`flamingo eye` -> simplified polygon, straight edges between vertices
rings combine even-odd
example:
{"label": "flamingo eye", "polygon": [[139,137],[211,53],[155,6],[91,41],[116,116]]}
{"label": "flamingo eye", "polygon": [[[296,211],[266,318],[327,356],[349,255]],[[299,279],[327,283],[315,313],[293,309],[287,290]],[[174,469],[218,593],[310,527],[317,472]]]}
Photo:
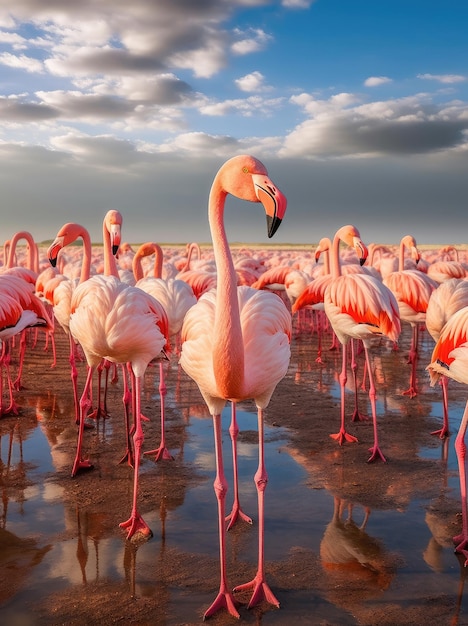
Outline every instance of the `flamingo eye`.
{"label": "flamingo eye", "polygon": [[243,173],[249,173],[249,171],[248,167],[244,166],[242,169]]}

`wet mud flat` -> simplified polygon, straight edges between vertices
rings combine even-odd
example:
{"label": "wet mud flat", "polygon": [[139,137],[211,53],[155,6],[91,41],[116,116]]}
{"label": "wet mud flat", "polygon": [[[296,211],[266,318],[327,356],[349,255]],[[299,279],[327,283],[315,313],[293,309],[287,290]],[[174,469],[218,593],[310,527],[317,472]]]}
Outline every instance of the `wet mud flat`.
{"label": "wet mud flat", "polygon": [[[248,593],[239,596],[241,622],[269,624],[422,624],[468,624],[468,608],[464,590],[466,570],[453,549],[452,536],[461,530],[460,502],[454,440],[468,391],[456,383],[448,385],[452,436],[444,442],[430,433],[441,426],[441,390],[430,386],[425,369],[434,343],[423,331],[418,371],[418,395],[414,398],[403,395],[409,380],[409,328],[404,328],[398,352],[383,344],[373,349],[376,367],[380,441],[388,463],[366,463],[373,438],[370,420],[349,424],[359,443],[340,446],[328,436],[339,429],[339,352],[328,350],[332,338],[324,337],[323,365],[316,362],[318,335],[295,328],[289,372],[279,385],[266,412],[266,459],[269,481],[266,493],[266,576],[281,605],[277,610],[264,605],[247,611]],[[157,624],[166,625],[199,624],[219,589],[216,503],[212,486],[215,468],[211,419],[195,384],[178,367],[176,354],[166,366],[166,437],[173,460],[155,462],[149,454],[142,458],[139,509],[154,533],[150,542],[128,542],[118,524],[129,517],[134,473],[126,463],[119,463],[125,451],[121,374],[109,385],[107,417],[85,432],[85,448],[95,468],[71,479],[76,437],[66,336],[57,329],[57,365],[51,368],[52,353],[43,336],[28,341],[22,388],[16,395],[21,414],[1,418],[0,621],[6,624]],[[257,429],[254,403],[243,403],[238,410],[241,503],[254,525],[239,524],[228,533],[228,570],[231,586],[245,582],[255,574],[257,554],[256,493],[253,478],[257,463]],[[142,407],[146,417],[144,450],[159,446],[159,367],[147,369]],[[232,495],[229,428],[229,406],[223,414],[226,471],[230,484],[226,507],[229,511]],[[208,620],[213,624],[237,623],[229,614],[221,613]],[[358,390],[361,411],[370,413],[366,391]],[[349,416],[355,400],[350,376],[347,398]],[[79,363],[79,385],[84,384],[85,362]],[[363,359],[359,355],[359,376],[362,383]]]}

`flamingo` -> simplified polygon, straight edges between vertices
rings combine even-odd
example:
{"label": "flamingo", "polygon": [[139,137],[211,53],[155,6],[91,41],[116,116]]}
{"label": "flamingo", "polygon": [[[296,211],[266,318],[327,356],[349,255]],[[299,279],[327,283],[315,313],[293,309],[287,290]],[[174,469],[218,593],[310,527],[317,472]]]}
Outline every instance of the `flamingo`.
{"label": "flamingo", "polygon": [[417,395],[416,382],[416,366],[418,354],[419,326],[426,321],[426,311],[431,294],[439,285],[425,273],[415,269],[405,269],[405,249],[409,250],[414,261],[417,265],[420,260],[420,254],[417,248],[416,241],[412,235],[406,235],[401,239],[399,249],[399,270],[389,274],[383,279],[383,283],[390,289],[397,299],[401,320],[410,324],[412,328],[412,337],[408,361],[412,366],[410,376],[410,384],[408,389],[402,393],[412,398]]}
{"label": "flamingo", "polygon": [[[426,328],[436,343],[443,328],[452,315],[458,310],[468,305],[468,281],[452,278],[441,283],[438,288],[433,291],[430,297],[426,312]],[[442,439],[449,435],[448,406],[448,378],[445,376],[440,376],[440,384],[442,388],[443,410],[443,424],[442,428],[431,433],[438,436]]]}
{"label": "flamingo", "polygon": [[122,217],[120,213],[112,210],[106,214],[103,224],[104,250],[104,275],[95,275],[78,285],[72,296],[69,326],[71,334],[83,349],[88,367],[86,382],[80,400],[80,423],[76,455],[72,471],[72,476],[82,469],[91,469],[92,465],[89,460],[82,457],[82,444],[85,418],[91,405],[90,390],[93,373],[103,359],[120,364],[129,364],[131,372],[135,427],[133,438],[135,452],[133,501],[131,514],[128,520],[119,525],[127,531],[127,539],[132,538],[136,534],[145,538],[151,537],[151,531],[139,512],[137,504],[139,465],[144,434],[141,424],[141,388],[143,376],[150,361],[160,356],[167,344],[168,323],[164,309],[153,297],[139,289],[127,285],[119,280],[114,255],[119,245]]}
{"label": "flamingo", "polygon": [[392,341],[397,342],[401,329],[397,302],[391,291],[373,276],[366,274],[341,274],[341,267],[339,261],[339,249],[340,241],[354,247],[362,263],[369,253],[361,240],[359,232],[355,226],[347,225],[337,231],[333,240],[331,262],[332,280],[324,293],[324,308],[331,325],[342,346],[342,368],[340,376],[341,396],[341,426],[339,432],[330,436],[342,445],[345,441],[353,442],[358,440],[345,431],[345,393],[347,358],[347,344],[351,338],[362,340],[365,352],[367,369],[369,376],[369,397],[372,410],[374,434],[374,442],[368,462],[380,459],[385,462],[386,460],[380,449],[378,441],[376,406],[376,394],[369,351],[373,337],[385,336]]}
{"label": "flamingo", "polygon": [[185,372],[196,382],[213,418],[216,459],[216,474],[214,489],[217,498],[220,559],[220,585],[218,595],[205,613],[205,619],[224,608],[233,616],[239,617],[233,593],[228,589],[225,552],[225,500],[227,485],[223,465],[221,433],[221,412],[227,400],[235,402],[253,397],[258,410],[259,462],[255,478],[258,500],[259,528],[258,565],[255,577],[248,583],[238,586],[234,591],[253,588],[249,608],[264,600],[278,607],[278,601],[265,580],[264,565],[264,494],[268,479],[264,461],[263,412],[269,401],[277,384],[287,372],[290,356],[291,316],[282,300],[277,295],[244,286],[237,287],[236,274],[226,235],[223,218],[225,201],[227,194],[252,202],[262,202],[266,212],[269,237],[273,236],[280,224],[286,210],[286,198],[270,179],[264,165],[253,156],[243,155],[227,160],[215,176],[209,196],[209,221],[217,270],[217,284],[224,288],[206,292],[187,313],[182,329],[182,348],[180,363]]}
{"label": "flamingo", "polygon": [[[468,305],[457,311],[448,319],[441,332],[433,351],[430,364],[426,368],[430,375],[431,386],[435,385],[442,377],[447,377],[464,384],[468,384]],[[455,552],[460,553],[465,559],[465,568],[468,564],[468,517],[467,500],[466,453],[465,435],[468,423],[468,403],[467,401],[455,441],[455,448],[458,462],[462,512],[462,532],[453,538],[455,545]]]}
{"label": "flamingo", "polygon": [[[161,247],[153,242],[146,242],[140,246],[133,258],[132,264],[134,276],[136,281],[135,286],[150,294],[160,302],[166,313],[168,321],[168,336],[175,341],[180,332],[184,318],[189,308],[195,304],[197,300],[190,285],[182,280],[170,278],[166,280],[161,279],[163,259],[163,253]],[[160,372],[160,382],[159,389],[161,401],[161,442],[158,448],[144,453],[147,454],[155,454],[155,461],[162,459],[169,460],[173,459],[165,444],[165,418],[164,401],[167,390],[164,381],[164,372],[162,359],[159,364]],[[141,258],[155,254],[153,276],[143,277]]]}

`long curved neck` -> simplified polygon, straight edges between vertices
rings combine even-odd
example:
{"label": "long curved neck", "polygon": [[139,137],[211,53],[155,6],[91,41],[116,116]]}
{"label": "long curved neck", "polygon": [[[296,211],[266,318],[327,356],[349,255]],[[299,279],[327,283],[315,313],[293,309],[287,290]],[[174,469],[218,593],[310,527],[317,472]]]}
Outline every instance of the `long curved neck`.
{"label": "long curved neck", "polygon": [[91,261],[91,242],[88,230],[84,229],[80,231],[79,236],[81,236],[83,243],[83,256],[80,277],[80,283],[81,283],[89,279],[90,275]]}
{"label": "long curved neck", "polygon": [[144,275],[141,259],[145,256],[149,256],[154,253],[155,254],[155,258],[153,270],[153,278],[162,278],[163,254],[162,247],[155,243],[147,247],[140,247],[133,258],[132,267],[133,273],[136,281],[143,279]]}
{"label": "long curved neck", "polygon": [[404,257],[405,259],[405,246],[406,248],[403,238],[400,242],[399,253],[399,271],[403,271],[405,268]]}
{"label": "long curved neck", "polygon": [[15,264],[16,249],[18,241],[21,239],[25,239],[28,246],[28,255],[27,268],[34,271],[38,272],[38,251],[37,246],[31,234],[26,231],[19,231],[13,235],[10,245],[7,263],[7,268],[13,268]]}
{"label": "long curved neck", "polygon": [[335,235],[332,245],[331,264],[331,273],[333,278],[338,278],[341,274],[341,269],[339,253],[340,243],[341,240],[340,237]]}
{"label": "long curved neck", "polygon": [[221,186],[216,177],[210,190],[209,205],[209,221],[213,244],[213,249],[217,271],[216,307],[214,329],[213,356],[213,364],[216,381],[222,396],[228,399],[238,397],[242,388],[244,375],[244,351],[237,293],[237,278],[224,227],[224,207],[227,194]]}
{"label": "long curved neck", "polygon": [[110,234],[104,220],[103,227],[103,234],[104,256],[104,272],[103,272],[105,276],[111,276],[119,277],[117,265],[114,255],[112,254],[111,241]]}

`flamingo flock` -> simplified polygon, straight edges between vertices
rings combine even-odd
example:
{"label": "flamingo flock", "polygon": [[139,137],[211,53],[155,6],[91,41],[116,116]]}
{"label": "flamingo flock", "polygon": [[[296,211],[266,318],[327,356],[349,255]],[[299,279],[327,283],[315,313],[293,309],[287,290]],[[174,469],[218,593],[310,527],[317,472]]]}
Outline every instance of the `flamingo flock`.
{"label": "flamingo flock", "polygon": [[[408,324],[412,332],[408,358],[410,387],[402,393],[412,400],[419,394],[415,376],[421,329],[427,329],[435,345],[427,371],[432,385],[441,385],[444,411],[442,428],[432,433],[443,439],[449,436],[448,379],[468,384],[468,268],[452,245],[444,249],[433,260],[423,259],[413,235],[403,235],[398,247],[374,243],[366,246],[356,225],[348,224],[323,237],[314,251],[294,254],[255,254],[248,250],[231,251],[224,223],[225,200],[230,195],[265,208],[268,238],[275,234],[286,214],[287,201],[259,160],[247,154],[228,159],[216,173],[208,198],[208,220],[212,241],[212,255],[191,241],[184,252],[170,253],[151,240],[135,248],[122,242],[125,221],[120,211],[110,210],[103,217],[102,258],[95,253],[86,227],[76,223],[59,224],[44,259],[30,232],[19,231],[4,245],[5,257],[0,272],[0,417],[21,413],[14,394],[21,386],[22,366],[29,339],[42,332],[54,351],[52,367],[56,366],[54,334],[59,329],[68,336],[71,389],[74,398],[77,441],[71,477],[93,470],[94,464],[86,453],[86,432],[97,419],[106,419],[107,380],[113,370],[114,380],[121,376],[124,390],[122,409],[126,433],[124,459],[133,469],[133,498],[129,516],[119,524],[129,541],[149,540],[153,533],[139,511],[139,476],[145,433],[141,402],[145,371],[151,363],[160,366],[161,441],[157,448],[147,452],[158,462],[170,464],[173,458],[166,444],[164,400],[166,392],[163,363],[174,359],[197,386],[213,421],[215,474],[213,486],[217,505],[219,556],[219,590],[204,614],[205,619],[223,611],[239,619],[237,592],[250,591],[249,609],[263,602],[278,608],[280,603],[265,577],[265,497],[268,478],[264,441],[264,416],[277,386],[288,371],[294,332],[319,334],[318,366],[324,362],[323,339],[330,338],[330,350],[341,350],[339,430],[329,435],[337,446],[353,445],[358,439],[347,427],[347,373],[351,369],[355,403],[350,422],[367,419],[358,407],[357,356],[362,349],[365,355],[363,381],[372,415],[373,442],[367,462],[388,462],[380,443],[377,410],[376,359],[382,346],[399,351],[398,341],[403,325]],[[237,402],[253,400],[257,408],[258,466],[254,478],[257,494],[258,556],[254,578],[231,589],[226,558],[226,533],[235,523],[254,521],[240,509],[237,479]],[[463,531],[454,538],[455,550],[468,561],[468,508],[465,435],[468,424],[468,401],[455,442],[459,468]],[[227,402],[231,408],[231,435],[234,476],[234,506],[226,516],[227,479],[224,471],[221,414]],[[84,357],[87,377],[82,390],[78,390],[78,361]],[[12,357],[18,347],[18,377],[12,375]],[[18,242],[25,239],[27,252],[20,261]],[[81,238],[83,245],[72,252],[71,245]],[[3,402],[5,379],[9,401]]]}

